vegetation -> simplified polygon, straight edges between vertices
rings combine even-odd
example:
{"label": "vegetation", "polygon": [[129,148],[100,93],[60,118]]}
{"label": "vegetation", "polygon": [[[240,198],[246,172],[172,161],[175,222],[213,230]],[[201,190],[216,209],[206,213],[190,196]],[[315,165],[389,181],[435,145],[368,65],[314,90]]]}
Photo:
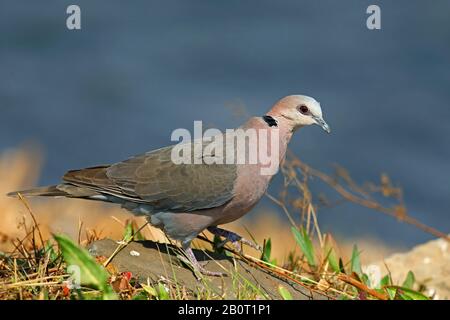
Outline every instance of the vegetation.
{"label": "vegetation", "polygon": [[[390,274],[380,275],[379,279],[361,266],[361,251],[354,245],[350,259],[341,256],[336,243],[331,234],[321,233],[317,219],[317,210],[330,205],[329,201],[322,196],[316,203],[308,185],[310,177],[314,176],[327,183],[345,200],[394,216],[403,222],[410,223],[425,231],[441,237],[447,236],[409,217],[403,204],[401,189],[392,186],[387,176],[382,176],[381,185],[369,184],[361,187],[354,182],[346,170],[338,167],[333,178],[308,166],[291,154],[282,169],[285,180],[284,187],[277,198],[269,194],[266,195],[284,211],[291,224],[291,235],[297,245],[282,262],[272,256],[274,241],[270,238],[264,240],[262,253],[258,256],[233,251],[229,246],[216,250],[255,265],[281,278],[287,279],[312,291],[321,293],[332,299],[342,299],[419,300],[432,298],[425,295],[425,287],[417,283],[411,271],[402,283],[394,283]],[[0,253],[0,299],[155,299],[159,300],[176,299],[220,299],[224,297],[209,290],[209,277],[200,277],[201,289],[196,292],[189,291],[179,283],[163,278],[157,281],[140,281],[127,270],[120,272],[110,263],[116,253],[125,247],[132,241],[146,238],[142,232],[147,225],[137,226],[137,220],[128,220],[123,225],[123,238],[113,255],[102,261],[94,259],[84,247],[101,238],[100,231],[86,231],[85,240],[81,240],[83,223],[79,222],[78,241],[74,241],[61,233],[50,236],[43,231],[26,199],[20,198],[30,219],[20,221],[22,237],[12,238],[5,236],[2,242],[6,242],[14,248],[8,253]],[[265,299],[269,298],[259,284],[246,279],[238,273],[231,270],[230,275],[234,279],[236,296],[241,299]],[[279,299],[291,300],[292,295],[288,287],[278,286]],[[202,234],[197,243],[203,243],[203,248],[219,243],[218,239],[211,239]],[[374,197],[380,196],[395,202],[388,207],[381,205]]]}

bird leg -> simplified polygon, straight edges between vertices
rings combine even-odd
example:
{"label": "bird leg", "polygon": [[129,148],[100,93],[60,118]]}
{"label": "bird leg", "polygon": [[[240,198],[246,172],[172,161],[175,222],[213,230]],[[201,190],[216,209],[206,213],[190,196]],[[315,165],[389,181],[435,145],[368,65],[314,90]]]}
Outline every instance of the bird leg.
{"label": "bird leg", "polygon": [[235,247],[238,252],[241,252],[241,246],[239,242],[239,241],[259,251],[262,251],[261,247],[252,241],[246,239],[233,232],[222,229],[214,226],[210,226],[209,228],[208,226],[208,231],[209,231],[215,235],[220,236],[226,238],[223,242],[219,244],[220,248],[228,242],[232,242],[230,243]]}
{"label": "bird leg", "polygon": [[[189,244],[187,245],[183,245],[183,249],[185,250],[187,257],[192,265],[193,265],[194,271],[194,272],[197,271],[204,275],[209,276],[226,276],[226,274],[221,272],[216,272],[205,269],[195,256],[192,249]],[[196,279],[200,280],[198,277]]]}

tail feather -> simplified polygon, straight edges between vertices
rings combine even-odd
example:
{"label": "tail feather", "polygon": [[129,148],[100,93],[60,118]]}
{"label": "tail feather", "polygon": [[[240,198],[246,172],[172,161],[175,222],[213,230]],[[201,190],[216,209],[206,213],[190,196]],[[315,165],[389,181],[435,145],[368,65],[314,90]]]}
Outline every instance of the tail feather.
{"label": "tail feather", "polygon": [[68,196],[68,193],[58,189],[58,185],[51,185],[53,186],[48,186],[35,188],[26,190],[18,191],[11,192],[7,194],[7,196],[14,197],[18,197],[19,192],[21,195],[28,196],[48,196],[53,197],[64,196]]}

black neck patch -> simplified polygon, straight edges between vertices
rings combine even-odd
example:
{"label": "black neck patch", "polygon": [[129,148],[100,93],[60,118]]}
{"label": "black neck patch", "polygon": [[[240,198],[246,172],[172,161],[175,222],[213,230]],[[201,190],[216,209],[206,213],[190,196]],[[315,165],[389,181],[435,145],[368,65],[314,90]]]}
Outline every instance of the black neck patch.
{"label": "black neck patch", "polygon": [[263,119],[269,126],[270,127],[274,126],[277,127],[277,121],[272,117],[268,115],[265,115],[262,117]]}

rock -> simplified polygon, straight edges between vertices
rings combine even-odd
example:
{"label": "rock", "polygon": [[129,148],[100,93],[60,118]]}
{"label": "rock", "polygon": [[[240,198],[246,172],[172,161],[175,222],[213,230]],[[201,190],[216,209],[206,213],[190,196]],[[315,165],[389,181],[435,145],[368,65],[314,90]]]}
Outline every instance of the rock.
{"label": "rock", "polygon": [[401,285],[410,269],[414,273],[417,283],[425,286],[427,290],[426,294],[432,296],[436,299],[450,299],[450,243],[443,239],[437,239],[417,246],[408,252],[394,254],[383,261],[378,262],[374,264],[380,268],[383,274],[388,272],[384,263],[390,271],[392,276],[393,282]]}
{"label": "rock", "polygon": [[[294,299],[302,300],[317,299],[327,299],[326,296],[313,292],[293,282],[287,281],[258,268],[254,267],[239,259],[233,259],[224,255],[206,251],[193,250],[199,262],[203,262],[208,270],[225,272],[219,265],[220,264],[227,270],[236,270],[239,275],[223,277],[207,277],[208,281],[198,281],[191,270],[176,258],[180,251],[176,246],[150,241],[140,241],[131,243],[117,254],[111,262],[119,272],[130,272],[143,283],[147,283],[147,278],[152,283],[165,279],[176,282],[192,292],[204,291],[206,287],[226,299],[237,299],[237,291],[245,292],[242,288],[247,285],[245,279],[255,285],[271,299],[282,299],[277,289],[280,285],[286,288],[291,294]],[[100,257],[109,257],[118,246],[117,242],[109,239],[93,242],[88,249],[93,256]],[[237,286],[241,286],[241,290],[237,290]]]}

